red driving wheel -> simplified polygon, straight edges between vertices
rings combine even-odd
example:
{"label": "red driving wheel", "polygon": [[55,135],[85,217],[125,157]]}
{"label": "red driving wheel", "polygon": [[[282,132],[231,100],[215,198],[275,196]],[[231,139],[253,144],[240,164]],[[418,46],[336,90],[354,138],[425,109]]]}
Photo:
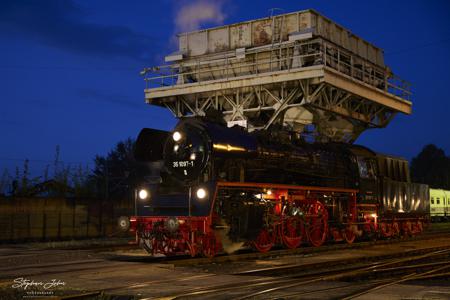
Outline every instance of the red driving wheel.
{"label": "red driving wheel", "polygon": [[283,243],[286,247],[292,249],[297,248],[301,244],[304,234],[304,224],[302,218],[298,216],[284,216],[281,224],[280,233]]}
{"label": "red driving wheel", "polygon": [[267,252],[273,247],[275,239],[275,235],[269,232],[267,229],[263,228],[264,229],[261,229],[258,235],[254,241],[253,240],[253,245],[258,251],[263,253]]}
{"label": "red driving wheel", "polygon": [[328,213],[324,205],[319,201],[317,201],[309,205],[306,224],[307,224],[306,229],[307,234],[309,241],[313,246],[317,247],[322,245],[325,241],[327,236],[328,228]]}

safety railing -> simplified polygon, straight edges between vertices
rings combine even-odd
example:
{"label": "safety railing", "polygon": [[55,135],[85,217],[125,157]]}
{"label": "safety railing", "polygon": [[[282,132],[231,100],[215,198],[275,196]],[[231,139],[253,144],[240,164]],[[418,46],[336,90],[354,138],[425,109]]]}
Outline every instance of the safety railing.
{"label": "safety railing", "polygon": [[203,57],[188,61],[144,69],[146,88],[169,87],[184,84],[200,84],[211,81],[237,79],[241,77],[276,72],[295,70],[308,67],[321,65],[334,69],[343,74],[364,83],[409,101],[411,95],[410,84],[391,73],[389,69],[380,67],[328,41],[319,38],[303,43],[293,42],[255,49],[248,49],[243,58],[239,58],[232,54],[222,58],[213,58]]}

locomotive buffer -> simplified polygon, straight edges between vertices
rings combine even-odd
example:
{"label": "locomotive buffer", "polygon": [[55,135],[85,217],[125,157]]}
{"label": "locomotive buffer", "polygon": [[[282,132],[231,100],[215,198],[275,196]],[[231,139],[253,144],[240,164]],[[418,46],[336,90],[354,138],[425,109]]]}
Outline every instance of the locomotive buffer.
{"label": "locomotive buffer", "polygon": [[318,141],[340,141],[352,143],[365,129],[385,127],[398,112],[406,114],[411,114],[410,85],[395,76],[384,63],[383,51],[313,10],[307,10],[193,32],[178,34],[179,51],[166,56],[166,65],[143,69],[146,83],[145,98],[147,103],[167,108],[177,117],[220,116],[231,126],[237,125],[245,127],[249,131],[283,127],[287,130],[309,136]]}

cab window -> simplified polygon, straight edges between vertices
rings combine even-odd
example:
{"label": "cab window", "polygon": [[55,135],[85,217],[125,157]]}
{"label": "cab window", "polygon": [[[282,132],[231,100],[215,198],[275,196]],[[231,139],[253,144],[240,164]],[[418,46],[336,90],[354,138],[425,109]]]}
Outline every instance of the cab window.
{"label": "cab window", "polygon": [[363,178],[374,178],[375,176],[373,165],[370,160],[368,160],[363,157],[358,157],[357,159],[360,177]]}
{"label": "cab window", "polygon": [[440,198],[436,198],[436,203],[439,204],[440,204]]}
{"label": "cab window", "polygon": [[431,204],[434,204],[434,198],[432,196],[431,200]]}

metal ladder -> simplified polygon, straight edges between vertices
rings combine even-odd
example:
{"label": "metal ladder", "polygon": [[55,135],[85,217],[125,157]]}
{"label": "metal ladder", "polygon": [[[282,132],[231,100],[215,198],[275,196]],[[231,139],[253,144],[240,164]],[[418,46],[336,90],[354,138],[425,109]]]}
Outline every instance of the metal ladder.
{"label": "metal ladder", "polygon": [[284,22],[284,16],[281,16],[277,18],[276,16],[272,16],[272,45],[276,43],[280,43],[282,40],[282,34]]}
{"label": "metal ladder", "polygon": [[272,58],[273,54],[275,54],[275,58],[277,59],[279,65],[276,67],[281,68],[281,62],[278,60],[282,57],[281,47],[279,47],[279,51],[274,53],[274,43],[281,43],[282,39],[282,34],[284,22],[284,16],[279,16],[278,18],[274,15],[274,11],[277,10],[282,10],[278,8],[273,8],[269,11],[271,11],[272,25],[272,43],[271,60],[270,67],[272,72]]}

